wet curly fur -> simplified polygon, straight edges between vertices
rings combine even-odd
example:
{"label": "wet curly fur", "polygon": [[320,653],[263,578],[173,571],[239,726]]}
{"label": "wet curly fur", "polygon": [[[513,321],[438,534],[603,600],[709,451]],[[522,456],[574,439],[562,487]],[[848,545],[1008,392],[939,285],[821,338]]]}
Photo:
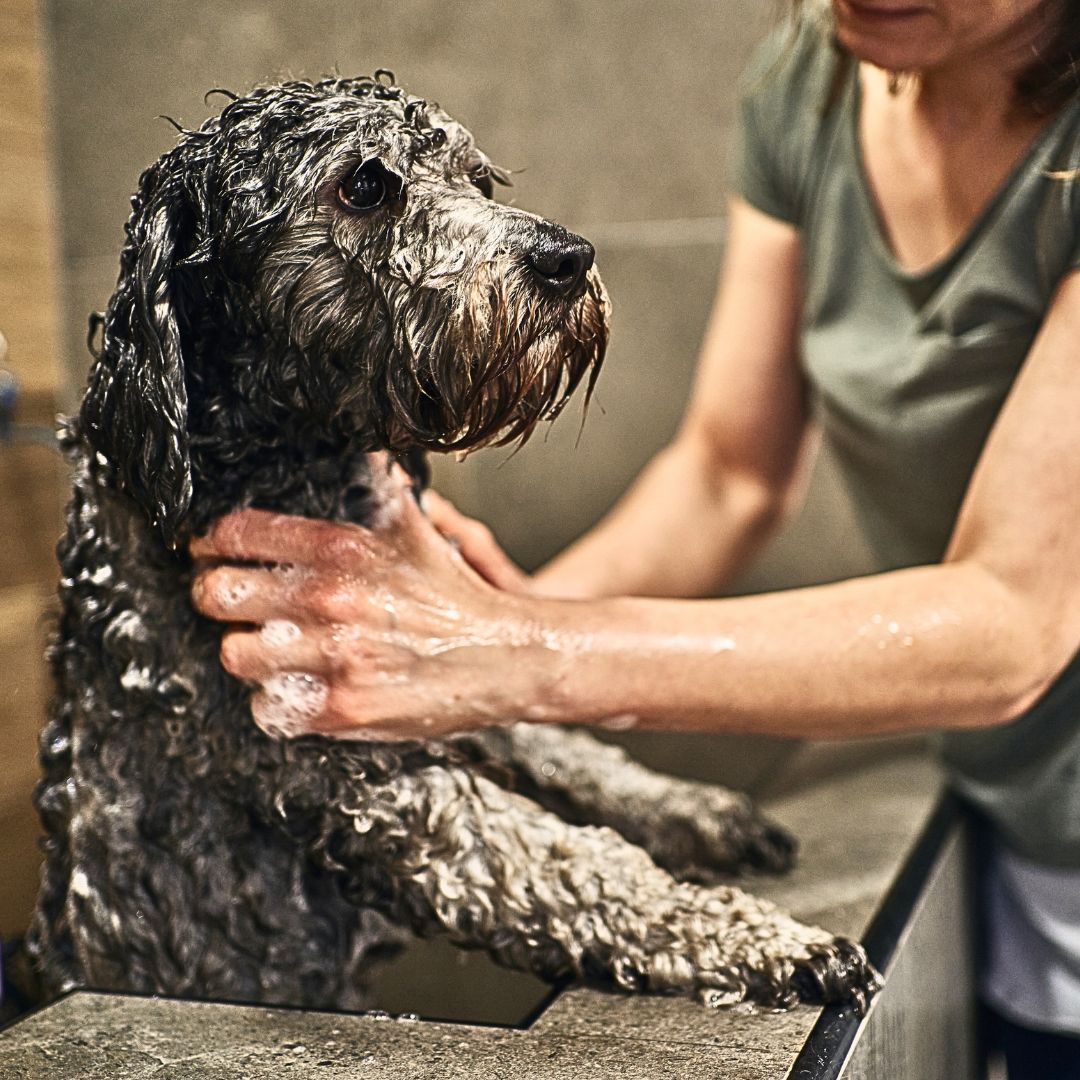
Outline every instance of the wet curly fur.
{"label": "wet curly fur", "polygon": [[61,615],[50,653],[58,694],[40,745],[45,776],[36,791],[48,858],[29,946],[54,993],[75,985],[323,1007],[363,1008],[373,964],[407,932],[448,937],[548,979],[570,976],[636,991],[696,993],[709,1003],[864,1000],[877,981],[859,947],[802,924],[713,876],[746,865],[782,869],[793,846],[738,794],[656,775],[585,735],[522,725],[451,743],[368,744],[268,737],[251,722],[247,689],[219,666],[220,627],[193,612],[186,540],[218,516],[242,505],[366,524],[378,513],[390,461],[404,463],[420,490],[425,452],[519,440],[557,413],[578,384],[595,380],[606,342],[606,298],[586,244],[554,224],[490,200],[492,181],[506,181],[457,122],[378,76],[266,87],[230,103],[144,172],[132,203],[117,289],[91,334],[96,359],[81,410],[62,435],[76,477],[61,557]]}

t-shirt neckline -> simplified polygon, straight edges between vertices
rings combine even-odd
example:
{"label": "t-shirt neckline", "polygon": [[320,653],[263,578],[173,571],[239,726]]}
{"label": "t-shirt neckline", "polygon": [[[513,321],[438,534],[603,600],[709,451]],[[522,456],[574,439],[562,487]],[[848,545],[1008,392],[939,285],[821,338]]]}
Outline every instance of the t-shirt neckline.
{"label": "t-shirt neckline", "polygon": [[854,63],[849,77],[847,131],[860,199],[871,226],[869,230],[873,245],[882,261],[894,277],[924,292],[932,292],[933,288],[978,240],[985,231],[989,223],[1050,139],[1052,133],[1070,110],[1068,103],[1037,132],[1009,171],[966,229],[948,250],[923,268],[911,270],[901,265],[887,238],[885,227],[869,181],[859,136],[859,124],[862,102],[858,63]]}

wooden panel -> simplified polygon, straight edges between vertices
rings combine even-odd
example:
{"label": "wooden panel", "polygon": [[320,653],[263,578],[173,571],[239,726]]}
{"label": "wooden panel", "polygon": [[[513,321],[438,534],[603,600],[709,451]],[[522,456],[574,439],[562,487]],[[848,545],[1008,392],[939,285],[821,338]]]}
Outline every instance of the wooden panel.
{"label": "wooden panel", "polygon": [[18,49],[36,48],[39,30],[37,18],[27,16],[27,12],[34,12],[35,4],[30,0],[4,0],[0,5],[0,33],[5,48]]}
{"label": "wooden panel", "polygon": [[25,237],[27,242],[16,258],[0,260],[0,330],[8,340],[9,351],[6,364],[24,381],[55,391],[59,385],[57,357],[56,281],[57,263],[52,179],[48,165],[44,102],[45,68],[39,13],[33,0],[0,0],[0,169],[0,232]]}
{"label": "wooden panel", "polygon": [[[0,758],[5,768],[0,790],[0,935],[21,934],[27,924],[37,887],[39,857],[36,846],[39,829],[30,796],[37,777],[36,744],[49,690],[43,659],[45,628],[43,612],[55,590],[56,569],[53,552],[59,532],[64,471],[57,454],[48,446],[0,444],[0,671],[4,672],[0,702]],[[57,352],[57,242],[44,103],[45,69],[39,13],[33,0],[0,0],[0,330],[9,345],[3,365],[15,373],[22,390],[15,419],[52,428],[61,383]]]}
{"label": "wooden panel", "polygon": [[[64,472],[59,454],[48,448],[33,445],[0,448],[0,535],[3,539],[4,554],[0,561],[0,590],[19,585],[35,584],[52,591],[57,575],[55,548],[62,529],[59,489]],[[0,699],[0,717],[4,705]]]}
{"label": "wooden panel", "polygon": [[[0,265],[3,265],[5,275],[14,271],[23,271],[35,265],[38,258],[36,251],[41,245],[49,242],[49,231],[44,221],[34,221],[16,217],[10,221],[0,219]],[[16,282],[10,282],[5,290],[4,305],[14,303],[13,294],[6,290]]]}
{"label": "wooden panel", "polygon": [[39,773],[36,754],[37,738],[50,689],[42,661],[47,626],[46,613],[51,595],[44,587],[24,586],[0,591],[0,671],[4,672],[3,696],[0,706],[0,735],[3,747],[4,780],[0,787],[0,936],[21,933],[26,927],[37,890],[39,853],[35,844],[40,831],[30,796]]}

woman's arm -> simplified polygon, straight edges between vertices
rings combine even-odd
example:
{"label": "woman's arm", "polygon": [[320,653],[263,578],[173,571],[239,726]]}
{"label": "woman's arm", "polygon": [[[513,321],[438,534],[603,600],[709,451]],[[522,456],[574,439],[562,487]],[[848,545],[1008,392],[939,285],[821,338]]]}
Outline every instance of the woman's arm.
{"label": "woman's arm", "polygon": [[827,736],[843,736],[921,728],[990,726],[1016,718],[1035,702],[1080,648],[1080,354],[1080,272],[1073,272],[1061,286],[976,469],[943,563],[814,589],[694,605],[628,600],[589,606],[572,622],[584,641],[591,634],[588,663],[565,663],[563,676],[552,680],[553,714],[587,720],[638,701],[636,708],[652,725]]}
{"label": "woman's arm", "polygon": [[743,568],[772,532],[783,511],[806,428],[805,388],[798,363],[798,328],[801,306],[800,248],[797,230],[734,198],[730,204],[728,240],[717,300],[705,334],[695,385],[683,423],[674,441],[656,457],[605,519],[538,573],[535,586],[544,594],[571,598],[626,595],[684,597],[713,594]]}
{"label": "woman's arm", "polygon": [[824,587],[739,599],[700,601],[625,599],[564,601],[501,593],[484,582],[446,545],[407,497],[397,521],[380,531],[247,511],[222,520],[192,546],[196,556],[302,565],[308,577],[224,565],[198,577],[193,595],[201,611],[220,619],[259,625],[288,618],[302,629],[297,638],[234,629],[224,637],[223,660],[231,672],[264,686],[253,702],[255,717],[270,725],[275,690],[286,673],[311,673],[320,694],[294,726],[349,737],[420,737],[522,717],[547,721],[586,721],[622,712],[656,727],[842,736],[918,728],[979,726],[1006,722],[1026,709],[1066,665],[1080,642],[1080,535],[1076,505],[1080,485],[1080,272],[1064,281],[980,460],[944,563]]}

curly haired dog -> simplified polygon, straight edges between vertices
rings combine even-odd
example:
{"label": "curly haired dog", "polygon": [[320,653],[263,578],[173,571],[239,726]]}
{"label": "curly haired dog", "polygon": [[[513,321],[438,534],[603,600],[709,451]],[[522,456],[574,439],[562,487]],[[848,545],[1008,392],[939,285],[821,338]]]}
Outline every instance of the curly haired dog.
{"label": "curly haired dog", "polygon": [[220,628],[192,610],[186,541],[227,511],[248,506],[368,525],[378,518],[391,463],[403,464],[419,492],[425,478],[423,453],[522,440],[598,371],[606,341],[606,299],[589,244],[553,223],[491,200],[492,181],[505,181],[463,127],[380,72],[373,78],[284,83],[235,99],[146,170],[133,198],[117,289],[92,330],[96,359],[81,410],[62,435],[76,477],[61,556],[61,617],[50,652],[58,693],[41,745],[44,776],[37,793],[48,859],[29,945],[53,992],[77,985],[323,1007],[362,1008],[374,960],[408,930],[485,950],[500,962],[551,979],[569,976],[635,991],[697,994],[708,1003],[864,1000],[878,978],[859,949],[707,875],[748,864],[782,869],[791,843],[736,794],[656,775],[584,735],[522,725],[455,742],[386,744],[271,738],[251,722],[248,690],[219,666]]}

